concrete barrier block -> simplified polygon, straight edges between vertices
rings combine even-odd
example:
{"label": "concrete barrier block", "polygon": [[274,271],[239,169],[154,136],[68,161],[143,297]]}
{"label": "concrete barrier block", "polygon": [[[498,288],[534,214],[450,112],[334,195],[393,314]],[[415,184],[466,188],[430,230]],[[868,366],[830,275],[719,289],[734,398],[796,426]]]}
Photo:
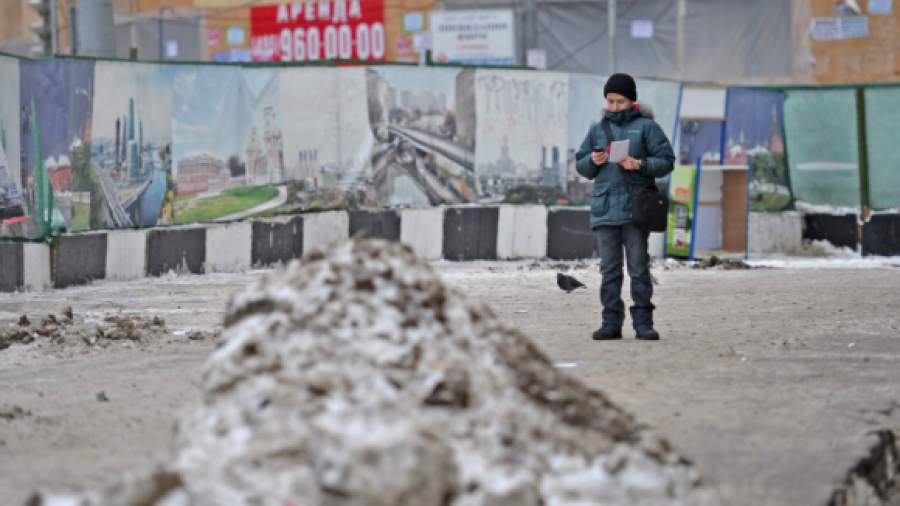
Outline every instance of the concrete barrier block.
{"label": "concrete barrier block", "polygon": [[497,238],[497,258],[502,259],[527,258],[543,258],[547,256],[547,246],[548,242],[547,225],[548,210],[545,206],[533,205],[504,205],[499,207]]}
{"label": "concrete barrier block", "polygon": [[300,258],[303,253],[303,236],[304,222],[302,216],[292,216],[288,217],[278,217],[264,220],[252,221],[252,236],[251,259],[252,265],[259,266],[281,263],[286,263],[296,258]]}
{"label": "concrete barrier block", "polygon": [[658,258],[663,258],[665,255],[665,232],[652,232],[649,234],[648,245],[648,252],[651,257]]}
{"label": "concrete barrier block", "polygon": [[857,216],[853,214],[840,215],[820,214],[807,214],[803,216],[804,222],[803,239],[814,240],[826,240],[836,247],[848,247],[857,251],[859,242]]}
{"label": "concrete barrier block", "polygon": [[147,248],[147,230],[116,230],[107,233],[106,268],[106,278],[114,280],[129,280],[143,278],[146,272]]}
{"label": "concrete barrier block", "polygon": [[595,256],[596,250],[596,239],[590,227],[590,209],[551,209],[548,216],[548,245],[547,249],[549,258],[562,260],[591,258]]}
{"label": "concrete barrier block", "polygon": [[377,238],[394,241],[399,241],[401,236],[401,223],[400,214],[394,210],[358,210],[360,211],[349,211],[349,233],[350,237],[362,237]]}
{"label": "concrete barrier block", "polygon": [[85,284],[98,279],[105,279],[106,275],[107,233],[85,233],[83,234],[63,235],[56,238],[51,247],[52,262],[51,270],[54,288],[64,288],[68,286]]}
{"label": "concrete barrier block", "polygon": [[158,276],[164,274],[171,270],[178,272],[203,273],[203,267],[206,256],[206,230],[202,228],[165,228],[148,231],[147,242],[147,275]]}
{"label": "concrete barrier block", "polygon": [[23,288],[27,290],[33,290],[40,291],[48,289],[52,286],[51,268],[51,260],[50,245],[43,243],[23,243]]}
{"label": "concrete barrier block", "polygon": [[459,261],[465,260],[492,259],[497,259],[497,236],[499,213],[498,207],[448,207],[444,214],[444,224],[443,255],[445,259]]}
{"label": "concrete barrier block", "polygon": [[761,212],[751,212],[749,219],[749,239],[748,250],[750,254],[793,254],[801,252],[803,236],[803,218],[800,213],[790,211],[769,213]]}
{"label": "concrete barrier block", "polygon": [[349,217],[347,212],[343,211],[330,211],[332,212],[310,213],[303,215],[304,222],[303,229],[303,242],[304,254],[314,249],[326,249],[330,245],[338,242],[347,240],[349,237]]}
{"label": "concrete barrier block", "polygon": [[248,222],[237,222],[221,225],[211,225],[206,230],[206,249],[205,272],[242,272],[250,268],[252,264],[252,225]]}
{"label": "concrete barrier block", "polygon": [[24,283],[23,244],[19,243],[0,243],[0,292],[11,292],[16,291],[22,288]]}
{"label": "concrete barrier block", "polygon": [[900,215],[896,214],[877,214],[872,216],[870,220],[863,225],[862,252],[864,256],[872,255],[885,256],[891,256],[900,255]]}
{"label": "concrete barrier block", "polygon": [[436,260],[442,258],[444,234],[443,236],[444,207],[422,209],[405,209],[401,211],[400,234],[400,241],[411,247],[418,257],[428,260]]}

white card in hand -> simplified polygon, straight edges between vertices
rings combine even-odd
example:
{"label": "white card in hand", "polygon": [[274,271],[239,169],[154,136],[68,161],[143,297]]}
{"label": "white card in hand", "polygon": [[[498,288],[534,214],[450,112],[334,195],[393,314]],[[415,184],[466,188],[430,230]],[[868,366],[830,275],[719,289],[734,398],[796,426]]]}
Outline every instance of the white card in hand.
{"label": "white card in hand", "polygon": [[630,144],[630,140],[621,140],[619,141],[615,141],[610,144],[610,148],[609,161],[616,163],[620,162],[623,159],[628,156]]}

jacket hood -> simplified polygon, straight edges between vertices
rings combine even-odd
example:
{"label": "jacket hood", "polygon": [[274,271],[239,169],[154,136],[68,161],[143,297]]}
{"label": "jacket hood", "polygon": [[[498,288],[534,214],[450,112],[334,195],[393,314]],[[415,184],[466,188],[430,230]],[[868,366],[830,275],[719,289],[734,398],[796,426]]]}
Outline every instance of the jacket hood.
{"label": "jacket hood", "polygon": [[637,103],[635,104],[640,112],[640,115],[649,119],[655,119],[654,113],[650,105]]}

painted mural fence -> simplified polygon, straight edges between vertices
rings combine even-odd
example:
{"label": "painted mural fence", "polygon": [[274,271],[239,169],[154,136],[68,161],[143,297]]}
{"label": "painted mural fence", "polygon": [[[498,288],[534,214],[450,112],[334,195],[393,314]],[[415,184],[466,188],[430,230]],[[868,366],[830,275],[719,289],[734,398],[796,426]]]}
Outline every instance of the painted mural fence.
{"label": "painted mural fence", "polygon": [[[240,220],[244,218],[310,210],[430,206],[466,203],[589,204],[591,183],[574,172],[574,154],[590,126],[602,116],[604,76],[466,67],[357,66],[351,67],[176,65],[78,59],[31,60],[0,56],[0,236],[39,239],[56,233]],[[751,167],[750,195],[752,211],[780,211],[791,208],[795,199],[808,205],[858,209],[863,198],[873,210],[900,208],[900,180],[894,148],[900,140],[891,122],[900,109],[900,87],[816,89],[728,89],[725,121],[710,126],[679,121],[680,82],[638,79],[639,103],[650,109],[671,140],[680,138],[682,159]],[[865,133],[866,173],[860,173],[860,131]]]}
{"label": "painted mural fence", "polygon": [[[0,236],[35,239],[58,233],[240,220],[248,217],[323,209],[383,207],[420,207],[464,203],[501,203],[588,204],[590,184],[575,174],[573,155],[590,125],[602,115],[602,77],[543,72],[455,67],[270,67],[227,65],[170,65],[78,59],[29,60],[0,56],[0,206],[4,213]],[[675,131],[681,84],[668,81],[640,81],[641,103],[653,107],[670,137]]]}
{"label": "painted mural fence", "polygon": [[753,89],[729,88],[726,100],[727,105],[721,156],[722,164],[728,166],[742,166],[750,168],[749,195],[751,211],[764,212],[776,212],[790,209],[794,203],[787,166],[784,137],[784,95],[780,92]]}

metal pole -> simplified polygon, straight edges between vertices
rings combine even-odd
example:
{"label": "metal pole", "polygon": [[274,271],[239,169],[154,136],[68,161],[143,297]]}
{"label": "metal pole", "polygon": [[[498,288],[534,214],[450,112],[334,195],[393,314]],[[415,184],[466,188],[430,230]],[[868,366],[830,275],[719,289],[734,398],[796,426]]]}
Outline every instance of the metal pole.
{"label": "metal pole", "polygon": [[531,1],[530,16],[530,29],[531,39],[529,47],[531,48],[538,49],[538,15],[537,0]]}
{"label": "metal pole", "polygon": [[616,60],[615,42],[616,26],[616,4],[617,0],[607,0],[608,28],[608,49],[609,71],[610,74],[615,73],[617,67]]}
{"label": "metal pole", "polygon": [[685,78],[685,68],[684,70],[685,58],[684,23],[686,15],[686,0],[678,0],[677,8],[676,43],[676,56],[678,77],[682,80]]}
{"label": "metal pole", "polygon": [[131,16],[130,39],[130,43],[129,58],[133,60],[138,60],[138,54],[137,29],[136,27],[137,13],[136,0],[131,0]]}
{"label": "metal pole", "polygon": [[55,56],[58,52],[58,25],[57,0],[51,0],[50,5],[51,43],[51,54]]}
{"label": "metal pole", "polygon": [[[868,221],[871,211],[869,179],[868,148],[866,122],[865,90],[861,87],[857,87],[855,91],[856,99],[857,126],[858,148],[860,200],[861,219],[860,222]],[[858,238],[862,239],[862,229],[860,224]]]}
{"label": "metal pole", "polygon": [[77,30],[76,9],[71,0],[66,0],[67,4],[69,20],[70,44],[70,55],[77,55]]}
{"label": "metal pole", "polygon": [[515,56],[514,56],[516,64],[524,65],[527,43],[526,23],[527,15],[527,6],[523,8],[518,6],[523,2],[518,2],[517,8],[514,11],[514,42]]}
{"label": "metal pole", "polygon": [[520,54],[522,59],[520,63],[527,66],[527,58],[528,50],[536,47],[535,10],[536,4],[536,0],[525,0],[524,4],[525,6],[521,20],[521,25],[519,28],[521,35],[522,46]]}
{"label": "metal pole", "polygon": [[158,38],[159,56],[159,60],[165,60],[164,48],[163,35],[164,24],[163,17],[164,7],[161,6],[159,10],[158,25]]}

